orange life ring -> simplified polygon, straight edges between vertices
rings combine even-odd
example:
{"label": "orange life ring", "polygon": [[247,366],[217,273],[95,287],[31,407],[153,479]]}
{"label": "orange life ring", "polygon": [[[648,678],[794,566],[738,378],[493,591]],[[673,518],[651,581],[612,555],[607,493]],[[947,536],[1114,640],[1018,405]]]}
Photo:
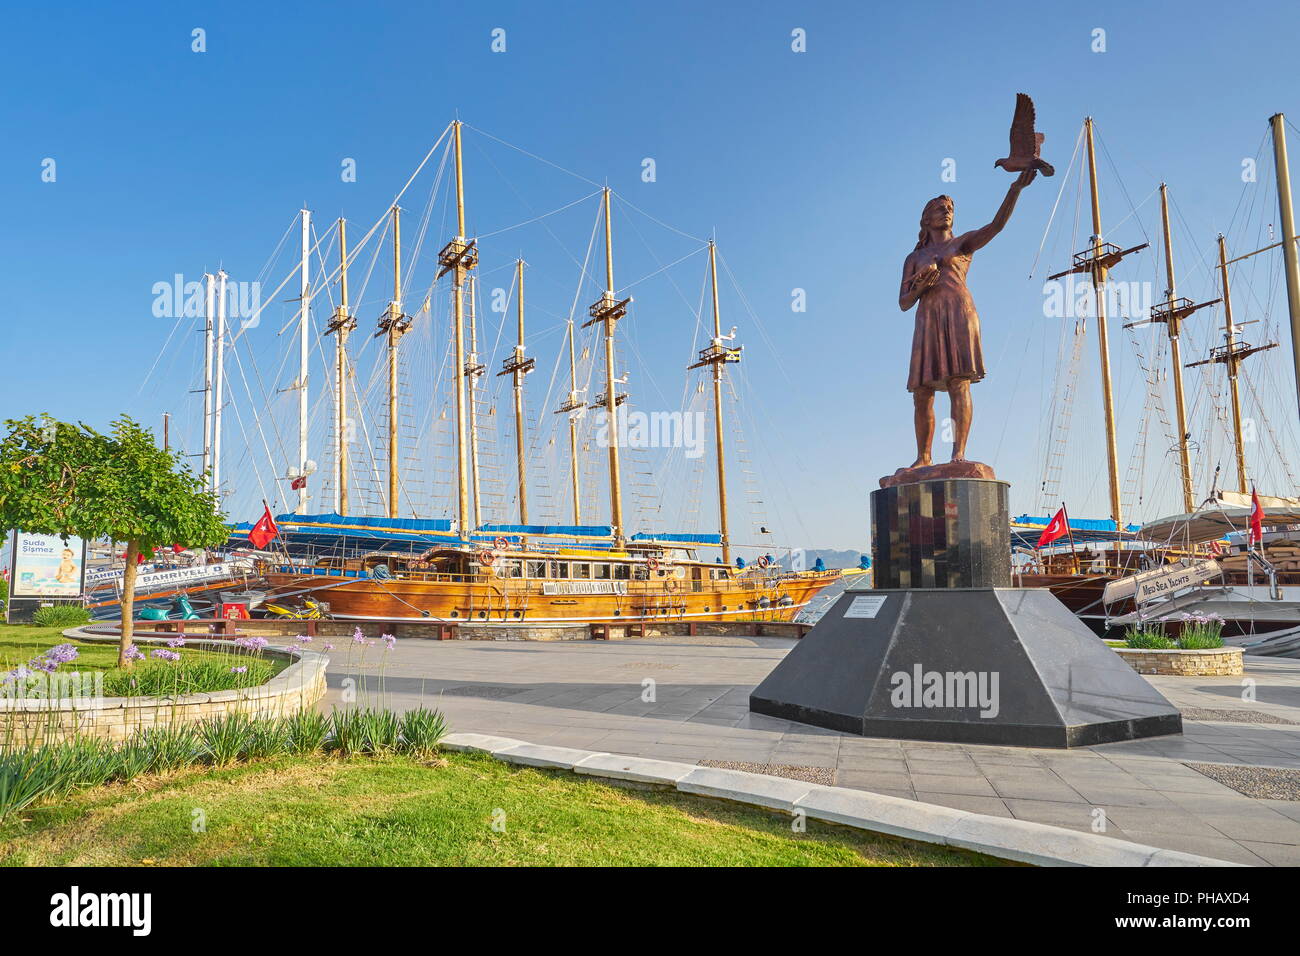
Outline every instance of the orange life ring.
{"label": "orange life ring", "polygon": [[497,557],[494,551],[489,550],[479,551],[478,558],[478,562],[485,567],[489,567],[493,565]]}
{"label": "orange life ring", "polygon": [[666,590],[670,593],[675,592],[678,587],[678,582],[672,578],[667,578],[664,583]]}
{"label": "orange life ring", "polygon": [[659,567],[659,560],[652,556],[647,559],[647,566],[650,571],[656,571]]}
{"label": "orange life ring", "polygon": [[494,544],[497,550],[506,550],[509,548],[510,544],[509,540],[503,536],[499,536],[494,539]]}

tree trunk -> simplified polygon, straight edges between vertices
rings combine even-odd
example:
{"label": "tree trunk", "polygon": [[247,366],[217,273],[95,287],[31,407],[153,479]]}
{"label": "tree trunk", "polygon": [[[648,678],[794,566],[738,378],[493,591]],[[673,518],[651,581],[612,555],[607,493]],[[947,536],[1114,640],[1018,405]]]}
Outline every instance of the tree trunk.
{"label": "tree trunk", "polygon": [[137,557],[139,553],[138,542],[128,542],[126,551],[121,600],[121,634],[119,646],[118,664],[119,668],[131,669],[133,662],[127,655],[132,646],[133,624],[133,607],[137,570]]}

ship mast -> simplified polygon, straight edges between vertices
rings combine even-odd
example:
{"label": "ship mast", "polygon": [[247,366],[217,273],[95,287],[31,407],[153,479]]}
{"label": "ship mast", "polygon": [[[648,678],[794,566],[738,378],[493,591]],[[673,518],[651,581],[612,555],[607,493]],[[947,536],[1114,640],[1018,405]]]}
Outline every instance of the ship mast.
{"label": "ship mast", "polygon": [[512,374],[514,406],[518,482],[519,520],[521,525],[528,525],[526,478],[525,429],[523,394],[524,376],[533,370],[536,359],[525,357],[524,332],[524,272],[525,262],[521,257],[516,264],[518,292],[517,305],[517,342],[512,356],[504,361],[502,370],[497,376]]}
{"label": "ship mast", "polygon": [[204,273],[205,293],[204,352],[204,380],[202,466],[201,472],[206,475],[212,465],[213,379],[214,319],[214,287],[215,277],[209,273]]}
{"label": "ship mast", "polygon": [[457,234],[439,253],[440,277],[449,271],[453,272],[454,353],[453,360],[453,378],[455,382],[457,425],[458,532],[467,540],[471,531],[470,520],[466,455],[467,449],[467,427],[465,381],[465,356],[463,294],[467,272],[476,267],[478,259],[475,241],[465,239],[465,226],[461,129],[461,122],[457,119],[453,124],[455,156],[457,215]]}
{"label": "ship mast", "polygon": [[476,318],[477,286],[473,277],[469,277],[470,333],[470,350],[465,362],[464,375],[467,382],[470,443],[470,461],[473,494],[472,501],[473,526],[476,530],[482,525],[481,506],[479,439],[477,423],[477,392],[478,380],[485,370],[485,366],[477,361],[477,322]]}
{"label": "ship mast", "polygon": [[625,528],[623,524],[617,407],[627,398],[626,394],[618,394],[614,371],[614,338],[617,321],[625,315],[631,297],[618,301],[614,294],[611,211],[610,204],[611,191],[607,186],[603,193],[604,220],[605,226],[606,290],[603,296],[589,308],[590,319],[584,324],[584,328],[599,322],[603,325],[606,378],[605,392],[592,407],[603,406],[605,410],[608,436],[611,522],[616,548],[623,548],[625,541]]}
{"label": "ship mast", "polygon": [[394,277],[394,294],[388,308],[379,320],[376,336],[387,334],[388,410],[388,486],[387,503],[388,517],[396,519],[399,515],[398,445],[398,343],[410,326],[411,318],[402,312],[400,207],[395,204],[391,208],[394,243],[393,273]]}
{"label": "ship mast", "polygon": [[1072,274],[1088,274],[1091,279],[1097,318],[1107,452],[1111,516],[1115,523],[1117,535],[1123,529],[1113,391],[1109,352],[1105,294],[1105,286],[1109,269],[1127,255],[1145,248],[1147,243],[1123,250],[1111,243],[1103,242],[1092,117],[1086,117],[1085,123],[1093,231],[1090,248],[1074,255],[1072,268],[1048,277],[1050,281]]}
{"label": "ship mast", "polygon": [[299,484],[297,514],[306,514],[309,495],[306,483],[308,471],[308,421],[309,317],[310,294],[309,273],[309,248],[311,213],[305,207],[301,211],[300,309],[299,352],[300,364],[298,381],[299,405],[299,445],[298,478]]}
{"label": "ship mast", "polygon": [[575,326],[571,316],[567,324],[567,340],[570,363],[570,388],[568,397],[554,414],[568,414],[571,483],[573,503],[573,522],[575,526],[581,525],[581,499],[580,476],[578,465],[577,432],[577,423],[586,407],[584,402],[579,399],[579,391],[577,387],[576,369]]}
{"label": "ship mast", "polygon": [[348,515],[348,451],[345,433],[347,409],[346,391],[347,383],[347,352],[346,345],[349,333],[356,327],[356,321],[349,311],[348,264],[346,221],[340,217],[338,224],[340,255],[340,301],[324,335],[336,334],[335,363],[335,399],[334,428],[337,457],[336,464],[336,495],[335,512],[341,515]]}
{"label": "ship mast", "polygon": [[1238,371],[1241,363],[1247,356],[1276,347],[1276,343],[1255,347],[1236,340],[1237,327],[1233,319],[1227,255],[1225,238],[1221,233],[1218,237],[1219,268],[1224,310],[1224,345],[1212,348],[1208,358],[1188,364],[1188,368],[1212,363],[1225,365],[1228,376],[1233,422],[1234,440],[1237,474],[1237,491],[1246,495],[1248,488],[1244,448],[1243,423],[1238,382]]}
{"label": "ship mast", "polygon": [[[1167,184],[1161,182],[1160,187],[1167,287],[1164,301],[1152,307],[1150,317],[1151,322],[1164,323],[1169,338],[1180,462],[1180,472],[1184,509],[1187,514],[1196,510],[1191,477],[1185,398],[1180,351],[1181,322],[1197,310],[1218,303],[1218,299],[1197,304],[1177,297],[1168,201]],[[1128,323],[1125,327],[1129,328],[1141,323]]]}
{"label": "ship mast", "polygon": [[1270,123],[1274,147],[1276,179],[1282,237],[1282,245],[1292,339],[1294,364],[1298,399],[1300,399],[1300,262],[1297,255],[1295,226],[1285,132],[1285,117],[1281,112],[1270,117]]}
{"label": "ship mast", "polygon": [[219,499],[222,433],[222,415],[224,400],[224,355],[226,335],[226,289],[228,274],[223,270],[219,270],[217,277],[218,284],[217,299],[217,327],[215,353],[212,457],[211,488],[212,494]]}
{"label": "ship mast", "polygon": [[700,351],[699,358],[689,369],[711,366],[712,372],[720,537],[723,564],[731,565],[731,549],[728,522],[725,463],[722,383],[723,379],[723,369],[726,364],[740,361],[741,347],[728,347],[724,343],[734,338],[734,331],[724,338],[721,331],[717,276],[715,242],[711,239],[709,243],[709,262],[712,294],[713,336],[710,346]]}

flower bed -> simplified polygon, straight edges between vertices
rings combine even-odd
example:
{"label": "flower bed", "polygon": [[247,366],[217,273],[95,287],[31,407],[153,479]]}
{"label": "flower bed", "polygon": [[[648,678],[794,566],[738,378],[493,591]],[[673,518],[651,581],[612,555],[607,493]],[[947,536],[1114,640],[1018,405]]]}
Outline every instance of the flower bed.
{"label": "flower bed", "polygon": [[[248,672],[221,675],[241,685],[213,691],[190,692],[181,675],[163,673],[157,684],[158,696],[106,696],[107,681],[91,672],[75,675],[76,680],[47,682],[51,691],[42,696],[0,695],[0,749],[47,741],[64,740],[79,736],[123,740],[156,726],[198,722],[235,713],[258,717],[285,717],[310,708],[324,695],[327,656],[300,648],[269,648],[263,638],[250,638],[241,650],[251,652],[248,663],[231,665],[230,669],[247,666]],[[287,661],[289,665],[269,679],[254,684],[248,682],[262,656]],[[75,629],[64,634],[82,641],[115,643],[118,639]],[[229,643],[190,640],[186,646],[225,653],[232,649]],[[45,653],[52,665],[47,672],[53,677],[68,644]],[[162,644],[152,654],[178,653],[166,645],[169,639],[141,638],[141,644]],[[165,663],[172,664],[167,657],[157,657]]]}

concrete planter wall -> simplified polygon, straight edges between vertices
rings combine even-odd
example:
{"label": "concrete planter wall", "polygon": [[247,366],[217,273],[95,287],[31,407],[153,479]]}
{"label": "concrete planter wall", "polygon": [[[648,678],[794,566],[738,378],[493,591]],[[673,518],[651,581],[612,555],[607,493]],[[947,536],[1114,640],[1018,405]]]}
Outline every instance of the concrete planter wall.
{"label": "concrete planter wall", "polygon": [[[325,694],[328,656],[298,649],[265,648],[261,653],[294,661],[265,684],[255,687],[167,698],[127,698],[89,697],[64,699],[0,698],[0,746],[60,740],[84,735],[121,741],[151,727],[176,723],[194,723],[232,713],[242,713],[252,716],[287,716],[313,707]],[[116,638],[107,638],[72,629],[63,635],[85,641],[116,643]],[[187,647],[214,650],[226,648],[229,644],[190,640]],[[140,644],[161,643],[158,638],[139,638]]]}
{"label": "concrete planter wall", "polygon": [[1242,648],[1226,647],[1194,650],[1114,648],[1115,652],[1139,673],[1147,675],[1186,676],[1238,676],[1244,673]]}

